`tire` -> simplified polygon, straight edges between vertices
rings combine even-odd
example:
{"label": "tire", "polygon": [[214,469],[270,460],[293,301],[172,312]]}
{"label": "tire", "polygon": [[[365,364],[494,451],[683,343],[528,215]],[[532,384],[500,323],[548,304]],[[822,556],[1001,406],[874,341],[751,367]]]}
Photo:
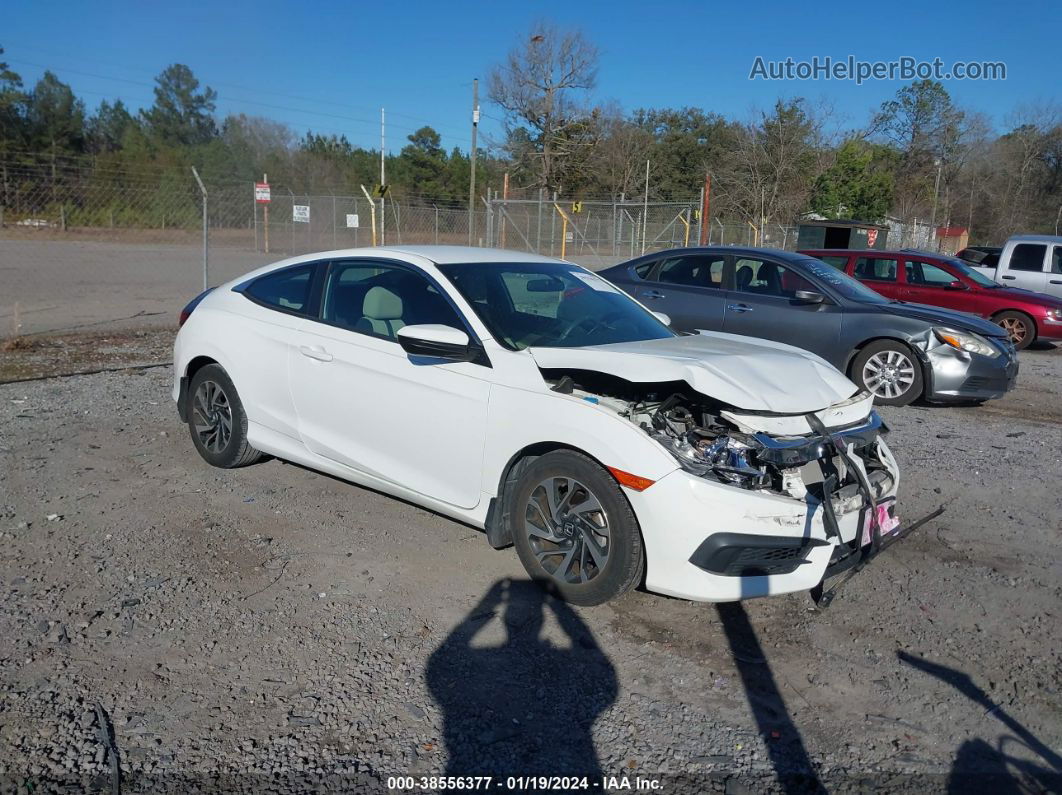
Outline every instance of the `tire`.
{"label": "tire", "polygon": [[540,456],[524,469],[514,488],[510,517],[513,541],[523,566],[531,577],[568,602],[586,606],[598,605],[622,595],[640,582],[644,572],[645,554],[638,522],[618,483],[607,471],[587,456],[568,450],[559,450]]}
{"label": "tire", "polygon": [[1037,337],[1036,325],[1031,317],[1022,312],[1012,310],[1001,312],[992,319],[994,323],[1007,331],[1017,350],[1025,350]]}
{"label": "tire", "polygon": [[859,352],[853,361],[850,372],[852,380],[863,389],[873,394],[875,405],[904,406],[919,398],[924,391],[924,380],[920,362],[910,348],[901,342],[890,340],[879,340],[868,345]]}
{"label": "tire", "polygon": [[235,468],[252,464],[263,458],[262,454],[247,442],[247,417],[235,387],[225,370],[219,364],[210,364],[199,369],[192,378],[187,393],[187,413],[190,435],[197,450],[204,460],[213,466],[221,468]]}

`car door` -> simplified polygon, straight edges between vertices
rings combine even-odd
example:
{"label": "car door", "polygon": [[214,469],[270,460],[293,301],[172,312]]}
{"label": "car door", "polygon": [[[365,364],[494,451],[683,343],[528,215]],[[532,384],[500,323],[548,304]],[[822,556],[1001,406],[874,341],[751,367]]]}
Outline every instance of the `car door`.
{"label": "car door", "polygon": [[852,270],[853,277],[859,280],[878,293],[892,300],[904,300],[902,287],[898,280],[898,260],[893,257],[882,257],[871,255],[862,255],[857,257]]}
{"label": "car door", "polygon": [[905,283],[902,290],[902,300],[957,310],[965,311],[967,289],[956,276],[937,264],[908,257],[904,267]]}
{"label": "car door", "polygon": [[1048,254],[1048,245],[1040,243],[1019,243],[1014,246],[1006,263],[1006,270],[1000,275],[1001,282],[1006,286],[1017,287],[1038,292],[1044,292],[1047,286]]}
{"label": "car door", "polygon": [[271,430],[298,439],[297,419],[288,383],[290,354],[297,342],[298,332],[308,314],[316,315],[320,286],[320,278],[327,262],[308,262],[274,270],[236,285],[233,290],[248,299],[246,303],[235,305],[242,322],[226,325],[225,340],[227,349],[239,352],[239,356],[230,366],[250,420]]}
{"label": "car door", "polygon": [[650,278],[634,292],[635,297],[651,310],[666,313],[671,319],[671,326],[677,330],[692,331],[699,329],[722,330],[725,298],[723,279],[727,256],[723,254],[680,254],[662,258],[650,273]]}
{"label": "car door", "polygon": [[1049,271],[1047,275],[1047,284],[1044,291],[1045,292],[1056,297],[1062,298],[1062,245],[1054,245],[1052,249],[1049,265]]}
{"label": "car door", "polygon": [[311,452],[453,506],[472,508],[479,502],[486,416],[491,382],[489,365],[408,356],[397,341],[397,331],[404,326],[426,323],[449,325],[473,333],[440,286],[420,270],[403,264],[365,259],[332,261],[325,276],[319,319],[305,321],[291,359],[291,385],[301,437]]}
{"label": "car door", "polygon": [[827,294],[823,289],[792,267],[764,258],[747,256],[736,257],[733,263],[734,287],[726,294],[723,331],[774,340],[809,350],[836,364],[838,357],[838,344],[841,326],[842,308],[828,298],[822,303],[809,303],[796,297],[797,291],[810,291]]}

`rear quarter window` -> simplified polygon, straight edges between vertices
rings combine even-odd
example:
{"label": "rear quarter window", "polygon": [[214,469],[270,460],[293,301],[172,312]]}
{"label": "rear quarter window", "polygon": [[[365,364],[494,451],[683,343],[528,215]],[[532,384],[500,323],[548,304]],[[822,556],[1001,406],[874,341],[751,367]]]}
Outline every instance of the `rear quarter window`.
{"label": "rear quarter window", "polygon": [[315,265],[310,264],[285,269],[264,275],[251,282],[243,292],[260,304],[283,311],[304,314],[308,311],[313,270]]}

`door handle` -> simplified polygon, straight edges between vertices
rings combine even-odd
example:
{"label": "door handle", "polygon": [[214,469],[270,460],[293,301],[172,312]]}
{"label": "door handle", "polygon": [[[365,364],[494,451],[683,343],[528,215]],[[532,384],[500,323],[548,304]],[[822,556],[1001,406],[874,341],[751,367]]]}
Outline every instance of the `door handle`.
{"label": "door handle", "polygon": [[665,294],[657,290],[650,290],[642,294],[642,298],[649,299],[658,299],[666,297]]}
{"label": "door handle", "polygon": [[329,362],[333,360],[333,356],[322,348],[315,346],[300,346],[299,349],[301,354],[316,361]]}
{"label": "door handle", "polygon": [[1049,280],[1050,285],[1051,284],[1058,285],[1062,285],[1062,280],[1054,279],[1051,280]]}
{"label": "door handle", "polygon": [[1015,280],[1016,278],[1015,276],[1011,275],[1004,275],[1000,278],[1007,280]]}
{"label": "door handle", "polygon": [[743,303],[741,304],[728,304],[726,308],[728,311],[732,311],[740,313],[750,312],[753,311],[753,307]]}

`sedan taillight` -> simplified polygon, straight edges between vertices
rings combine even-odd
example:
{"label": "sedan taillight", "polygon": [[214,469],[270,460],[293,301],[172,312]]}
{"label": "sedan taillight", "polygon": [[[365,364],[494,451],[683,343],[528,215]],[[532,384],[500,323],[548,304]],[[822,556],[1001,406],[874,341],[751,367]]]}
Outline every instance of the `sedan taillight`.
{"label": "sedan taillight", "polygon": [[215,288],[211,287],[201,292],[184,307],[179,314],[179,320],[178,322],[179,328],[183,326],[199,303]]}

